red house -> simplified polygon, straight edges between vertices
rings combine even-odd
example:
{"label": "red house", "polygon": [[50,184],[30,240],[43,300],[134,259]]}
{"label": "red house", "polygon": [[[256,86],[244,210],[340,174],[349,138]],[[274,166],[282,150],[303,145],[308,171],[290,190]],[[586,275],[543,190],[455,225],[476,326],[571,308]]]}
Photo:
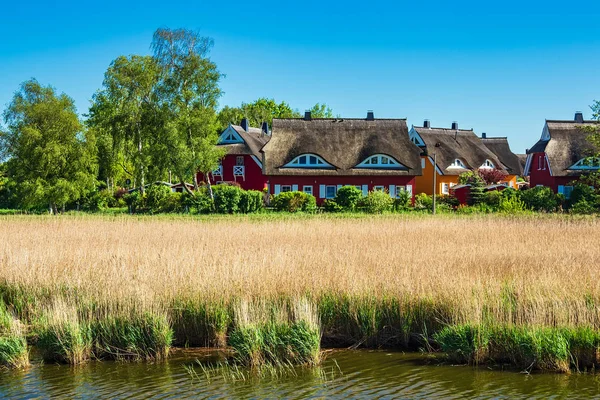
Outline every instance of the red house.
{"label": "red house", "polygon": [[397,197],[401,191],[405,190],[413,194],[416,175],[421,175],[420,149],[410,141],[405,119],[375,119],[373,112],[368,112],[366,119],[312,119],[310,112],[306,112],[304,118],[290,119],[274,119],[271,138],[263,149],[264,173],[268,178],[269,192],[275,195],[287,191],[301,191],[314,195],[320,205],[326,199],[334,199],[338,189],[346,185],[353,185],[362,190],[364,195],[373,190],[385,190],[393,197]]}
{"label": "red house", "polygon": [[[262,169],[262,156],[261,149],[270,139],[267,122],[263,123],[262,128],[258,128],[250,127],[248,119],[242,119],[240,126],[230,124],[221,134],[216,145],[224,148],[228,151],[221,161],[221,165],[210,174],[211,183],[215,184],[224,183],[236,183],[246,190],[257,190],[262,191],[266,186],[267,180],[263,174]],[[198,172],[198,182],[203,181],[203,175]]]}
{"label": "red house", "polygon": [[583,128],[587,126],[597,125],[598,121],[584,121],[582,113],[576,112],[574,120],[547,120],[544,126],[541,138],[532,148],[527,151],[527,157],[524,174],[530,177],[530,187],[541,186],[549,186],[554,192],[564,194],[568,199],[573,188],[572,182],[576,180],[583,174],[600,170],[600,159],[592,157],[595,153],[592,145],[588,142],[587,137],[590,133]]}

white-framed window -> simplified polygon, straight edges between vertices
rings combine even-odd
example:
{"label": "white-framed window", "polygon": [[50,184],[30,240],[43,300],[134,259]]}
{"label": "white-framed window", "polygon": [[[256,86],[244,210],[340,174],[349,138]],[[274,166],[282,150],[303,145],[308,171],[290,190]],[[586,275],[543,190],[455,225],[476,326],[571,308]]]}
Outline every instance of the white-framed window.
{"label": "white-framed window", "polygon": [[326,199],[332,199],[336,197],[337,190],[337,186],[332,185],[328,185],[327,187],[326,185],[325,191]]}
{"label": "white-framed window", "polygon": [[393,158],[389,156],[382,154],[377,154],[369,157],[357,165],[356,168],[365,168],[388,169],[407,169],[406,167]]}
{"label": "white-framed window", "polygon": [[237,156],[236,159],[236,166],[244,166],[244,156]]}
{"label": "white-framed window", "polygon": [[281,185],[281,192],[291,192],[292,190],[292,186],[290,185]]}
{"label": "white-framed window", "polygon": [[230,126],[221,134],[218,140],[217,144],[225,144],[244,143],[244,141],[234,129]]}
{"label": "white-framed window", "polygon": [[538,155],[538,170],[546,170],[546,162],[545,157],[544,155],[540,155],[539,157]]}
{"label": "white-framed window", "polygon": [[[459,168],[466,169],[466,167],[464,163],[459,159],[455,159],[448,168]],[[488,161],[490,160],[485,160]]]}
{"label": "white-framed window", "polygon": [[397,185],[396,188],[396,196],[394,197],[399,198],[401,194],[401,193],[406,191],[406,186],[401,185]]}
{"label": "white-framed window", "polygon": [[378,185],[373,187],[374,191],[385,191],[385,186]]}
{"label": "white-framed window", "polygon": [[290,168],[333,168],[333,166],[325,161],[324,159],[317,155],[313,154],[303,154],[296,157],[291,161],[283,166]]}
{"label": "white-framed window", "polygon": [[304,185],[303,188],[303,192],[307,194],[313,195],[313,186],[311,185]]}
{"label": "white-framed window", "polygon": [[570,167],[567,169],[582,170],[596,170],[600,169],[600,157],[587,157],[578,161]]}
{"label": "white-framed window", "polygon": [[480,168],[488,168],[492,169],[496,167],[495,166],[494,163],[487,159],[486,159],[482,165],[481,164]]}
{"label": "white-framed window", "polygon": [[450,194],[449,193],[449,189],[450,187],[449,183],[441,183],[441,194],[446,195]]}

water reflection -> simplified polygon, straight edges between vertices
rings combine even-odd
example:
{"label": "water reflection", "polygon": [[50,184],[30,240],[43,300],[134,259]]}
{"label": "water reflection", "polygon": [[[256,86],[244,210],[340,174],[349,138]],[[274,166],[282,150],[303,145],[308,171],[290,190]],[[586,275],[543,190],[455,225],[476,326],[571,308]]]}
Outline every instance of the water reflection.
{"label": "water reflection", "polygon": [[534,398],[597,397],[600,393],[600,381],[597,375],[526,374],[461,366],[440,365],[424,356],[376,351],[346,351],[331,351],[320,369],[297,369],[280,377],[267,376],[233,381],[217,374],[208,381],[199,370],[198,379],[193,379],[187,369],[196,357],[208,364],[222,359],[224,355],[216,353],[180,351],[168,361],[157,363],[135,363],[95,362],[78,367],[47,364],[34,366],[26,371],[12,371],[0,372],[0,397],[21,398],[71,398],[91,397],[130,398],[167,398],[190,397],[229,398],[241,397],[268,398],[454,398]]}

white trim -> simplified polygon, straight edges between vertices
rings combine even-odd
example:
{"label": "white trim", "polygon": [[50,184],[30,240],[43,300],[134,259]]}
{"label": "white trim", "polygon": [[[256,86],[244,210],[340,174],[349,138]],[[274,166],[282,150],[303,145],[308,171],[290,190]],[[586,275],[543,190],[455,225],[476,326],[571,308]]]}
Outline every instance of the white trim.
{"label": "white trim", "polygon": [[550,176],[554,176],[553,175],[550,163],[548,157],[546,153],[544,153],[545,162],[545,166],[547,166],[548,171],[549,169]]}
{"label": "white trim", "polygon": [[483,164],[478,168],[483,169],[492,169],[496,168],[495,164],[491,161],[488,159],[486,159]]}
{"label": "white trim", "polygon": [[262,170],[262,163],[255,155],[251,155],[251,157]]}
{"label": "white trim", "polygon": [[315,154],[311,153],[304,153],[297,156],[288,163],[281,168],[307,168],[326,169],[330,169],[335,167],[329,163],[319,156]]}
{"label": "white trim", "polygon": [[412,185],[406,185],[406,189],[410,194],[411,199],[413,196],[413,189]]}
{"label": "white trim", "polygon": [[235,129],[230,124],[222,133],[218,138],[217,145],[219,145],[245,143],[243,139]]}
{"label": "white trim", "polygon": [[[466,169],[466,167],[462,160],[457,158],[452,163],[447,169]],[[488,161],[490,160],[485,160]]]}
{"label": "white trim", "polygon": [[530,171],[531,163],[533,156],[533,154],[528,154],[527,156],[525,165],[524,170],[524,176],[528,176],[530,175]]}
{"label": "white trim", "polygon": [[[303,185],[302,190],[303,192],[308,194],[313,195],[313,186],[311,185]],[[308,192],[307,189],[310,189]]]}
{"label": "white trim", "polygon": [[354,167],[356,168],[373,169],[407,169],[405,166],[392,157],[386,154],[373,154]]}
{"label": "white trim", "polygon": [[438,175],[444,175],[441,170],[437,165],[434,165],[433,157],[431,156],[426,156],[428,157],[430,162],[432,166],[434,166]]}

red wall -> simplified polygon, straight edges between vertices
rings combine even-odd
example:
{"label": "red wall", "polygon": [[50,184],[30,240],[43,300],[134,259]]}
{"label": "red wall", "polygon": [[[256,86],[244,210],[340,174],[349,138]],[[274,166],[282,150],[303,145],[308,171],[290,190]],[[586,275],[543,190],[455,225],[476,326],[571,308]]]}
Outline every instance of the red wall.
{"label": "red wall", "polygon": [[[549,186],[556,194],[558,191],[558,185],[568,185],[573,181],[577,180],[578,176],[570,176],[566,177],[560,176],[552,176],[550,173],[551,164],[549,167],[544,161],[545,153],[534,153],[530,168],[530,187],[532,188],[538,185]],[[540,165],[540,156],[542,156],[542,162]]]}
{"label": "red wall", "polygon": [[321,176],[268,176],[269,193],[273,194],[274,190],[274,185],[298,185],[298,190],[302,191],[304,186],[313,185],[313,194],[316,198],[318,205],[322,204],[325,199],[319,197],[319,185],[368,185],[369,191],[373,190],[375,186],[385,186],[385,190],[389,190],[389,185],[403,186],[412,185],[413,197],[414,201],[415,187],[415,176]]}
{"label": "red wall", "polygon": [[[250,155],[243,155],[244,159],[245,173],[244,177],[233,175],[233,167],[236,165],[237,155],[226,155],[222,161],[222,168],[223,176],[211,176],[211,183],[214,184],[221,181],[226,182],[237,182],[244,190],[257,190],[262,191],[266,186],[267,178],[262,174],[262,170]],[[198,182],[204,181],[203,174],[198,173]]]}

